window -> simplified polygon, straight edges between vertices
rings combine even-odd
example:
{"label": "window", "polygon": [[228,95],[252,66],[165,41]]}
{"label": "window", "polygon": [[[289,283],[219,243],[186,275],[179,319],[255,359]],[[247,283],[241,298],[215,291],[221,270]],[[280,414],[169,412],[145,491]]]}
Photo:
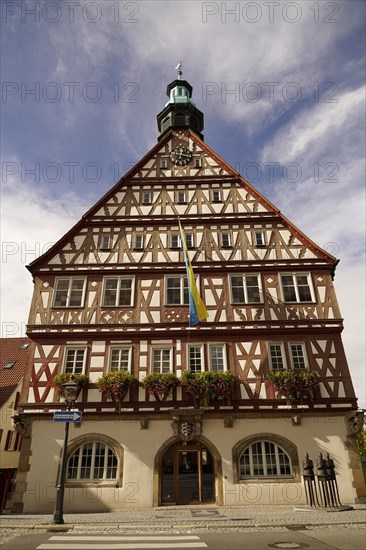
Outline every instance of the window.
{"label": "window", "polygon": [[258,247],[265,246],[265,242],[264,233],[260,231],[255,231],[254,234],[254,245]]}
{"label": "window", "polygon": [[144,204],[151,204],[152,202],[152,193],[150,192],[142,192],[141,201]]}
{"label": "window", "polygon": [[103,306],[132,306],[133,300],[133,284],[134,280],[131,278],[119,277],[111,278],[106,278],[104,282]]}
{"label": "window", "polygon": [[182,204],[186,203],[186,192],[184,191],[177,191],[177,202],[178,204]]}
{"label": "window", "polygon": [[136,234],[135,237],[134,248],[137,249],[142,249],[143,247],[143,242],[144,236],[141,234]]}
{"label": "window", "polygon": [[114,451],[108,446],[100,441],[95,441],[91,442],[87,442],[78,447],[71,455],[68,460],[67,467],[67,481],[77,480],[82,481],[105,480],[113,480],[117,479],[118,461]]}
{"label": "window", "polygon": [[122,347],[120,348],[111,348],[110,352],[109,367],[109,371],[116,371],[120,370],[131,371],[131,347]]}
{"label": "window", "polygon": [[248,303],[258,303],[262,302],[262,292],[260,284],[259,275],[234,275],[230,276],[231,284],[232,302],[233,304]]}
{"label": "window", "polygon": [[20,434],[15,431],[11,430],[8,430],[4,448],[5,451],[18,451],[20,450],[22,438],[21,438]]}
{"label": "window", "polygon": [[14,360],[10,360],[12,361],[8,361],[4,367],[4,369],[9,369],[13,368],[13,367],[16,363],[16,361]]}
{"label": "window", "polygon": [[284,302],[309,302],[313,301],[312,291],[310,284],[310,274],[292,274],[290,275],[281,275],[282,286],[284,298]]}
{"label": "window", "polygon": [[188,281],[186,276],[181,275],[181,276],[170,277],[166,277],[166,305],[189,305]]}
{"label": "window", "polygon": [[307,367],[306,357],[305,353],[304,344],[300,343],[291,343],[290,346],[291,357],[292,367],[294,370],[299,369],[306,369]]}
{"label": "window", "polygon": [[230,247],[231,245],[231,237],[230,233],[222,233],[221,236],[221,246],[224,247]]}
{"label": "window", "polygon": [[24,350],[28,349],[29,345],[28,343],[24,343],[19,349]]}
{"label": "window", "polygon": [[194,157],[194,167],[196,168],[200,168],[201,166],[201,158],[199,157]]}
{"label": "window", "polygon": [[83,348],[68,348],[65,355],[64,372],[67,373],[79,374],[83,374],[85,369],[86,350]]}
{"label": "window", "polygon": [[111,245],[111,236],[108,234],[102,234],[100,237],[100,248],[103,249],[110,249]]}
{"label": "window", "polygon": [[281,477],[292,476],[292,467],[290,458],[286,452],[281,447],[274,443],[269,441],[257,441],[248,446],[243,452],[239,459],[239,478],[244,479],[254,477]]}
{"label": "window", "polygon": [[213,190],[212,193],[212,202],[221,202],[221,191],[219,190]]}
{"label": "window", "polygon": [[165,169],[167,168],[167,158],[160,158],[160,168]]}
{"label": "window", "polygon": [[171,248],[179,248],[180,246],[180,238],[179,234],[171,234],[170,239]]}
{"label": "window", "polygon": [[53,307],[81,307],[83,304],[86,282],[86,278],[62,278],[56,279],[54,299],[53,303]]}
{"label": "window", "polygon": [[226,370],[225,351],[225,346],[226,345],[222,344],[209,345],[210,366],[210,370],[215,371],[222,371]]}
{"label": "window", "polygon": [[284,356],[283,351],[283,344],[279,343],[274,343],[269,345],[269,355],[270,363],[272,370],[285,370]]}
{"label": "window", "polygon": [[194,243],[193,234],[189,233],[187,233],[186,232],[185,237],[187,248],[194,248]]}
{"label": "window", "polygon": [[171,371],[171,348],[164,348],[162,349],[153,349],[152,351],[151,372],[158,373],[167,373]]}
{"label": "window", "polygon": [[188,348],[188,370],[191,370],[193,372],[199,372],[203,370],[203,349],[201,345],[197,346],[195,345],[189,345]]}

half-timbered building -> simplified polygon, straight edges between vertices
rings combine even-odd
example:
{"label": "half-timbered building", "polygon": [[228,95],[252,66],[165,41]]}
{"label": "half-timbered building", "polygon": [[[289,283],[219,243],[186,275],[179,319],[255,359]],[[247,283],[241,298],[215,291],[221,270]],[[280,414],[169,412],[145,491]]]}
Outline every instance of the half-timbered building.
{"label": "half-timbered building", "polygon": [[[84,387],[74,407],[83,412],[82,422],[71,425],[67,457],[65,511],[161,506],[169,504],[215,503],[219,505],[305,503],[305,496],[301,479],[301,460],[306,451],[314,460],[319,452],[329,452],[335,462],[341,501],[351,503],[362,495],[362,475],[353,439],[361,420],[341,338],[343,326],[333,282],[337,259],[314,243],[203,141],[203,115],[192,101],[192,86],[180,76],[168,86],[169,100],[158,117],[158,143],[47,252],[28,266],[35,283],[27,330],[31,343],[31,361],[23,390],[18,428],[24,433],[14,510],[30,512],[53,510],[62,447],[64,424],[52,422],[53,411],[65,408],[63,400],[51,383],[56,375],[65,372],[88,375],[89,381]],[[197,405],[182,385],[175,386],[165,401],[147,391],[141,382],[149,373],[173,372],[178,378],[185,372],[230,371],[236,376],[231,402],[213,398],[207,406]],[[312,395],[287,402],[267,377],[269,372],[296,370],[317,372],[320,380]],[[190,328],[188,321],[188,293],[184,257],[179,234],[179,219],[183,228],[199,290],[208,312],[208,319]],[[133,386],[119,405],[99,391],[96,382],[106,372],[127,369],[140,383]]]}

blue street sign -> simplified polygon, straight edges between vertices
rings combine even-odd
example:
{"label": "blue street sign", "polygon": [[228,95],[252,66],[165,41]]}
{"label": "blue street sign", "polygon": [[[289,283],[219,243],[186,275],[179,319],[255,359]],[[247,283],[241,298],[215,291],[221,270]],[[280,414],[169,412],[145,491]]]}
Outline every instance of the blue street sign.
{"label": "blue street sign", "polygon": [[53,419],[53,421],[58,422],[81,422],[82,415],[82,411],[56,411],[58,412],[54,412]]}

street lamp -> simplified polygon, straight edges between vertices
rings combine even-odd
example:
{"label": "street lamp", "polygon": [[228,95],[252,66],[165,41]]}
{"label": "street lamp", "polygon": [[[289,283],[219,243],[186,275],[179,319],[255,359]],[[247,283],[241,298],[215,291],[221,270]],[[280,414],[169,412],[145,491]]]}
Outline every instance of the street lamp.
{"label": "street lamp", "polygon": [[[69,420],[65,424],[64,440],[63,444],[61,466],[57,488],[56,497],[56,501],[53,520],[55,524],[64,524],[63,515],[64,491],[65,487],[66,467],[67,450],[69,430]],[[70,411],[74,404],[79,391],[79,385],[70,379],[70,381],[61,384],[65,401],[67,405],[67,411]]]}

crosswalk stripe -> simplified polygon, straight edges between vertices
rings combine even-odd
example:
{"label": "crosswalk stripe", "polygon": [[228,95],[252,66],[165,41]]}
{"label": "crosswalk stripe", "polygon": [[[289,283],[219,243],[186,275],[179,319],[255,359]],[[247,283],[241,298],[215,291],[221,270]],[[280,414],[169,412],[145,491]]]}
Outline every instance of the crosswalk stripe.
{"label": "crosswalk stripe", "polygon": [[65,542],[61,544],[46,543],[38,546],[36,550],[106,550],[104,549],[113,550],[148,550],[155,549],[160,550],[164,549],[191,548],[208,548],[205,542],[173,542],[166,544],[161,541],[157,543],[152,542],[144,543],[138,542],[137,544],[131,543],[112,544],[108,543],[107,536],[104,545],[96,544],[92,544],[88,542],[81,544],[72,544],[65,546]]}
{"label": "crosswalk stripe", "polygon": [[48,539],[53,541],[60,540],[74,540],[85,541],[89,540],[94,541],[104,541],[108,536],[108,540],[119,541],[139,541],[143,540],[160,541],[183,540],[200,540],[199,536],[178,535],[174,536],[149,535],[143,536],[140,535],[136,536],[127,536],[123,535],[115,536],[106,535],[102,536],[86,535],[64,535],[62,536],[53,536]]}

